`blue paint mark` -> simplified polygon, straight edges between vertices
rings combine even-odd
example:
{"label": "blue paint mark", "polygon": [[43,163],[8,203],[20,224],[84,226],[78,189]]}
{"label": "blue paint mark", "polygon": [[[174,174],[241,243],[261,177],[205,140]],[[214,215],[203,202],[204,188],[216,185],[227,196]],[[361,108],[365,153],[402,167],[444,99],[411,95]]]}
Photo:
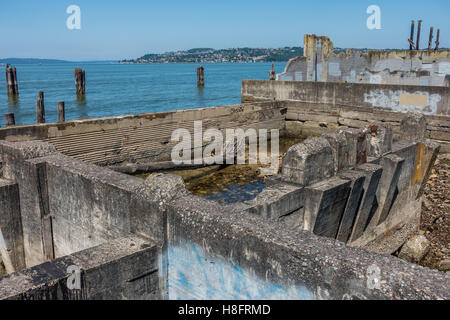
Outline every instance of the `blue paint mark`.
{"label": "blue paint mark", "polygon": [[315,295],[305,287],[301,286],[283,286],[279,284],[266,281],[258,277],[234,264],[223,259],[207,253],[202,247],[191,244],[187,244],[177,247],[170,247],[168,251],[169,275],[168,285],[169,289],[169,299],[176,299],[249,299],[314,299]]}
{"label": "blue paint mark", "polygon": [[191,246],[193,251],[196,256],[199,267],[200,266],[204,276],[204,280],[207,285],[206,286],[206,294],[207,298],[205,299],[212,299],[212,297],[211,286],[210,286],[206,270],[202,259],[195,245],[194,244]]}
{"label": "blue paint mark", "polygon": [[241,287],[243,292],[245,289],[245,292],[246,296],[247,294],[247,299],[251,299],[250,295],[248,292],[247,287],[242,269],[240,269],[237,265],[233,265],[233,268],[236,273],[235,274],[235,280],[234,287],[235,299],[239,299],[241,294]]}
{"label": "blue paint mark", "polygon": [[179,280],[178,280],[180,285],[186,288],[191,289],[193,288],[192,284],[190,283],[186,277],[183,272],[179,271]]}

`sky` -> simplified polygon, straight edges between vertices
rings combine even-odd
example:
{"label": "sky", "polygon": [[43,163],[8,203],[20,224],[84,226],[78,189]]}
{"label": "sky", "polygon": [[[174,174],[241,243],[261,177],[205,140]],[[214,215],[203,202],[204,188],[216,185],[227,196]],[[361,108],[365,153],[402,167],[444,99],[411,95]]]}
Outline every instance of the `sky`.
{"label": "sky", "polygon": [[[440,47],[450,47],[450,0],[296,0],[258,0],[193,0],[189,1],[175,0],[168,1],[140,0],[117,1],[109,0],[0,0],[0,58],[39,58],[81,61],[86,60],[111,60],[136,58],[148,53],[160,53],[201,47],[216,48],[256,47],[273,48],[291,46],[303,46],[303,35],[309,33],[329,36],[336,47],[367,48],[381,49],[386,48],[408,48],[411,20],[423,19],[421,47],[427,46],[430,25],[441,30]],[[80,7],[81,29],[69,30],[65,24],[70,15],[66,11],[71,4]],[[370,15],[366,12],[369,5],[377,5],[380,9],[381,29],[368,30],[366,22]]]}

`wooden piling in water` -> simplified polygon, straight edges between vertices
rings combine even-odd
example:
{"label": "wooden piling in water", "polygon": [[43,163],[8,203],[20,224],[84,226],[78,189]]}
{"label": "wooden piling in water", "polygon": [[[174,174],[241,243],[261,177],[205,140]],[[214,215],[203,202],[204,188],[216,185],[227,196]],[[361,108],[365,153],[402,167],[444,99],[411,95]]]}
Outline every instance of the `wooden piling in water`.
{"label": "wooden piling in water", "polygon": [[44,92],[40,91],[39,92],[38,94],[39,96],[36,102],[36,123],[45,123],[45,117],[44,98]]}
{"label": "wooden piling in water", "polygon": [[203,88],[205,84],[204,77],[204,68],[205,67],[201,66],[197,68],[197,87],[202,88]]}
{"label": "wooden piling in water", "polygon": [[18,95],[19,93],[18,88],[17,77],[16,68],[14,67],[9,67],[9,65],[6,65],[6,80],[8,95]]}
{"label": "wooden piling in water", "polygon": [[65,122],[65,104],[64,102],[60,102],[59,101],[57,110],[58,114],[58,122]]}
{"label": "wooden piling in water", "polygon": [[84,96],[85,94],[85,70],[83,70],[79,68],[75,68],[74,70],[75,84],[76,88],[76,92],[77,96]]}
{"label": "wooden piling in water", "polygon": [[4,115],[5,121],[5,125],[8,126],[14,126],[15,124],[15,118],[14,113],[7,113],[5,114]]}

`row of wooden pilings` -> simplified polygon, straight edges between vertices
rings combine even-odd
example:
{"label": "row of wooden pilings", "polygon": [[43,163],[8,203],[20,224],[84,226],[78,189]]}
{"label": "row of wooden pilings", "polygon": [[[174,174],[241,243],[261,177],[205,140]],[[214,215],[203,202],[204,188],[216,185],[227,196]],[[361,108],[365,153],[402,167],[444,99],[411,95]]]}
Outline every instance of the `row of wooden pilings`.
{"label": "row of wooden pilings", "polygon": [[[18,95],[18,89],[16,72],[16,68],[7,66],[6,67],[6,72],[8,91],[8,95]],[[45,116],[44,95],[44,91],[38,91],[38,98],[36,101],[36,123],[39,124],[45,123]],[[77,67],[74,71],[77,96],[85,96],[85,71]],[[204,71],[204,66],[197,67],[197,86],[202,89],[205,86]],[[59,123],[65,122],[65,102],[58,102],[57,110]],[[4,116],[6,126],[15,126],[15,117],[14,113],[6,113]],[[275,80],[275,71],[273,63],[270,73],[270,80]]]}
{"label": "row of wooden pilings", "polygon": [[[7,86],[8,96],[19,96],[16,68],[6,65],[6,82]],[[85,95],[86,91],[85,71],[79,68],[75,68],[74,71],[75,84],[77,97],[81,97]],[[38,94],[38,98],[36,102],[36,123],[41,124],[46,122],[45,119],[44,92],[39,90]],[[58,114],[58,122],[65,122],[65,102],[58,102],[57,110]],[[5,122],[6,126],[11,126],[15,125],[15,117],[14,113],[4,113]]]}
{"label": "row of wooden pilings", "polygon": [[[6,68],[6,79],[7,91],[9,96],[17,96],[19,95],[17,75],[16,68],[14,67],[10,67],[7,63]],[[85,71],[79,68],[75,68],[74,73],[76,92],[77,96],[81,96],[85,95],[86,90],[85,89],[86,85],[85,76]]]}
{"label": "row of wooden pilings", "polygon": [[[8,95],[19,95],[18,87],[17,76],[15,67],[9,67],[9,65],[6,65],[6,80],[8,92]],[[85,70],[79,68],[75,68],[74,73],[76,92],[77,96],[84,96],[86,91],[85,88],[86,83],[85,78]],[[197,68],[197,86],[202,89],[205,86],[204,69],[203,65]],[[270,72],[270,80],[275,80],[275,73],[274,66],[272,63],[272,69]]]}
{"label": "row of wooden pilings", "polygon": [[[44,98],[44,94],[43,90],[38,92],[38,97],[36,101],[36,123],[39,124],[45,123],[45,111]],[[58,119],[58,123],[65,122],[65,104],[63,101],[59,102],[58,101],[57,109]],[[15,124],[15,117],[14,113],[6,113],[5,115],[4,113],[5,122],[6,126],[14,126]]]}

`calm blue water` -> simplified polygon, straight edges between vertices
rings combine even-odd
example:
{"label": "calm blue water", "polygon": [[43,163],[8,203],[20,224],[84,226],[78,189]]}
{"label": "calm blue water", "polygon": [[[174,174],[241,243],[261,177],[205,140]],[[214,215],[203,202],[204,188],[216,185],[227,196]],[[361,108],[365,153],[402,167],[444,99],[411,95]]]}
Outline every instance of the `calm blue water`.
{"label": "calm blue water", "polygon": [[[57,101],[64,101],[66,108],[66,120],[129,114],[145,113],[223,105],[238,104],[241,100],[241,79],[268,79],[271,63],[234,63],[202,64],[205,68],[205,88],[199,90],[196,86],[196,67],[200,64],[157,64],[125,65],[105,63],[95,63],[77,64],[66,63],[62,64],[32,65],[16,65],[20,93],[18,102],[8,100],[3,65],[0,74],[0,125],[4,126],[4,113],[15,112],[16,124],[28,124],[35,123],[35,104],[39,89],[45,92],[45,109],[47,122],[57,122]],[[80,67],[86,70],[86,101],[76,101],[73,71],[74,67]],[[275,63],[276,73],[284,71],[285,63]]]}

